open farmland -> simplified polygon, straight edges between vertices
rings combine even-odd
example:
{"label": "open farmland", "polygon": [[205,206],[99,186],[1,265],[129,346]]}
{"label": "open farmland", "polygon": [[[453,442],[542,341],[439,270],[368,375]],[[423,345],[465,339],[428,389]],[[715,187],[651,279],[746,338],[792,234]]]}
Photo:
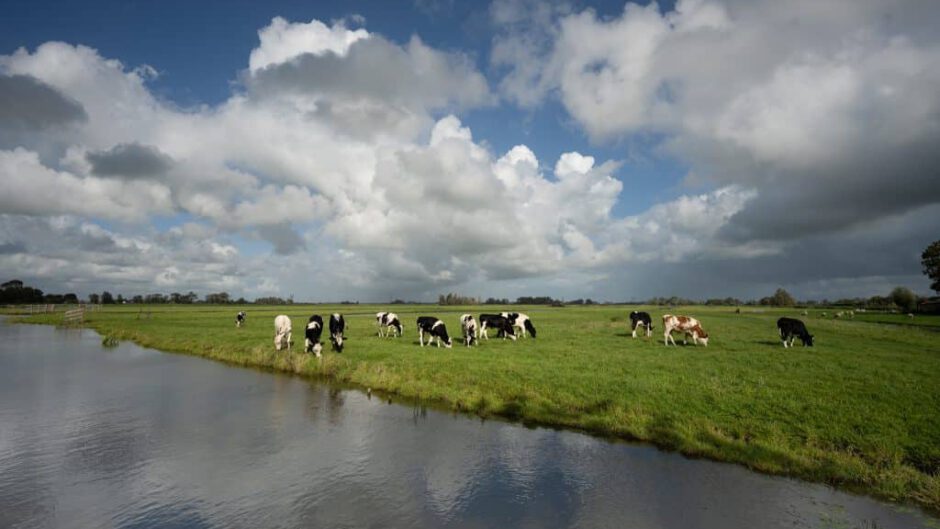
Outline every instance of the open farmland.
{"label": "open farmland", "polygon": [[[940,319],[917,316],[920,327],[843,319],[822,318],[820,309],[803,318],[798,311],[719,308],[693,307],[644,307],[654,318],[653,338],[630,338],[628,313],[636,307],[600,306],[555,308],[511,307],[531,315],[539,337],[515,342],[493,339],[469,350],[458,343],[460,313],[496,312],[496,307],[382,306],[191,306],[122,306],[88,314],[87,323],[104,335],[168,351],[193,354],[235,363],[330,378],[408,398],[417,398],[485,416],[498,415],[537,424],[579,428],[603,435],[646,441],[690,455],[735,462],[763,472],[792,475],[940,510],[940,329]],[[346,315],[348,343],[342,356],[326,351],[322,360],[303,354],[303,328],[310,314],[327,315],[336,310]],[[665,312],[697,316],[711,337],[708,347],[695,346],[663,347],[661,317]],[[434,315],[443,319],[455,341],[454,349],[418,347],[414,320],[419,315]],[[783,349],[774,323],[782,314],[802,318],[815,336],[817,347]],[[405,326],[404,338],[377,338],[374,312],[391,309],[399,314]],[[294,352],[273,351],[273,318],[282,313],[293,318]],[[248,312],[247,326],[236,330],[233,319],[237,310]],[[33,322],[56,322],[62,315],[39,315],[27,319]]]}

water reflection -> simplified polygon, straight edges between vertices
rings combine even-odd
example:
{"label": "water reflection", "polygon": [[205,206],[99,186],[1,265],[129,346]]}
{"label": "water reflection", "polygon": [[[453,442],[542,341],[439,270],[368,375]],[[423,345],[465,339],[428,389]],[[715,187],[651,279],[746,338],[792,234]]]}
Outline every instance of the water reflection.
{"label": "water reflection", "polygon": [[421,405],[387,405],[386,400],[289,377],[230,367],[191,357],[163,354],[126,344],[104,351],[95,333],[0,324],[0,527],[429,527],[634,527],[638,528],[829,527],[925,527],[930,521],[924,516],[815,485],[758,475],[735,466],[690,460],[643,446],[607,443],[578,433],[526,428],[497,421],[481,421],[431,410]]}

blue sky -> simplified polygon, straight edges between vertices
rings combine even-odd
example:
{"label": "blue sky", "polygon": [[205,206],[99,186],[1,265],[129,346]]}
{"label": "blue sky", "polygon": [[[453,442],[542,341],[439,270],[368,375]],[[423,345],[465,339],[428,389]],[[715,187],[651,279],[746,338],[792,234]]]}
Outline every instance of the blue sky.
{"label": "blue sky", "polygon": [[[621,2],[439,1],[408,2],[6,2],[0,18],[0,97],[9,110],[0,114],[0,177],[7,199],[0,201],[0,248],[27,248],[0,256],[4,269],[53,290],[93,291],[108,285],[131,294],[163,290],[229,291],[246,297],[292,293],[304,299],[431,299],[444,290],[502,297],[533,294],[618,300],[662,295],[759,297],[781,285],[806,298],[872,295],[899,284],[927,293],[916,256],[935,236],[940,190],[931,170],[938,133],[937,23],[940,9],[930,2],[834,2],[830,4],[689,0],[648,5]],[[110,160],[125,170],[105,171],[93,160]]]}

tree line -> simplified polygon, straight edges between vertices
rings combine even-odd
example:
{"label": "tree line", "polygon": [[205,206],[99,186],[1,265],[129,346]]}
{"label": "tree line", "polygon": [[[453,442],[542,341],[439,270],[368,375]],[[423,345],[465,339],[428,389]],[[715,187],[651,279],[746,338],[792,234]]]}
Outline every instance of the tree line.
{"label": "tree line", "polygon": [[[820,301],[810,300],[799,302],[786,290],[779,288],[771,295],[754,300],[743,301],[733,297],[708,299],[704,301],[677,297],[654,297],[642,302],[629,301],[621,304],[642,304],[666,306],[705,304],[719,306],[767,306],[778,307],[809,306],[839,306],[880,310],[901,310],[907,312],[914,312],[927,298],[918,296],[908,288],[898,286],[886,296],[873,296],[869,298],[848,298],[832,301],[825,299]],[[89,294],[88,302],[95,304],[191,304],[195,303],[218,304],[250,304],[244,297],[233,299],[228,292],[208,293],[200,300],[198,295],[192,291],[185,293],[174,292],[168,295],[157,293],[144,295],[138,294],[126,299],[122,294],[113,295],[110,291]],[[22,280],[12,279],[0,285],[0,304],[36,304],[41,303],[58,304],[77,303],[81,301],[75,293],[57,294],[48,294],[39,289],[25,285]],[[930,289],[940,293],[940,239],[927,246],[921,256],[922,271],[931,281]],[[438,305],[512,305],[508,298],[488,298],[481,303],[479,298],[452,293],[438,295]],[[591,305],[597,303],[590,299],[577,299],[566,302],[547,296],[523,296],[517,298],[514,303],[524,305]],[[286,299],[274,296],[256,298],[253,303],[268,305],[287,305],[295,303],[292,296]],[[414,303],[396,299],[391,304]],[[344,301],[340,304],[358,304],[358,301]]]}

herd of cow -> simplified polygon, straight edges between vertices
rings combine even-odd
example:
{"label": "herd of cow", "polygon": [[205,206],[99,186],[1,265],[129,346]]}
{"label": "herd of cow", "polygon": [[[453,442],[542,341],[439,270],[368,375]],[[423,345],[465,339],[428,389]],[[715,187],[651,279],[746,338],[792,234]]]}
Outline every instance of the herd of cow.
{"label": "herd of cow", "polygon": [[[465,346],[472,346],[482,338],[488,340],[488,330],[495,329],[499,338],[516,340],[519,335],[536,337],[536,330],[527,314],[503,312],[498,314],[480,314],[479,321],[470,314],[462,314],[459,319]],[[666,314],[663,319],[665,345],[677,345],[671,333],[678,332],[683,334],[685,344],[690,336],[695,344],[708,345],[709,337],[698,320],[691,317]],[[452,347],[453,343],[442,320],[431,316],[419,316],[416,321],[420,346],[425,346],[425,335],[429,346],[434,342],[438,346]],[[781,316],[776,323],[784,348],[793,346],[796,338],[800,338],[803,346],[813,346],[813,337],[801,320]],[[305,352],[312,352],[319,358],[322,353],[321,335],[324,329],[324,322],[320,315],[314,314],[308,320],[305,330]],[[384,337],[403,335],[403,326],[397,314],[389,312],[380,312],[376,314],[377,335]],[[334,351],[342,353],[346,326],[342,313],[330,314],[329,325],[330,341]],[[291,345],[291,319],[285,315],[277,315],[275,319],[275,348],[279,351],[285,347],[289,350]],[[638,328],[643,327],[646,337],[652,336],[652,318],[648,312],[634,311],[630,315],[632,335],[636,339]],[[245,324],[246,313],[242,311],[236,314],[236,326],[240,327]]]}

